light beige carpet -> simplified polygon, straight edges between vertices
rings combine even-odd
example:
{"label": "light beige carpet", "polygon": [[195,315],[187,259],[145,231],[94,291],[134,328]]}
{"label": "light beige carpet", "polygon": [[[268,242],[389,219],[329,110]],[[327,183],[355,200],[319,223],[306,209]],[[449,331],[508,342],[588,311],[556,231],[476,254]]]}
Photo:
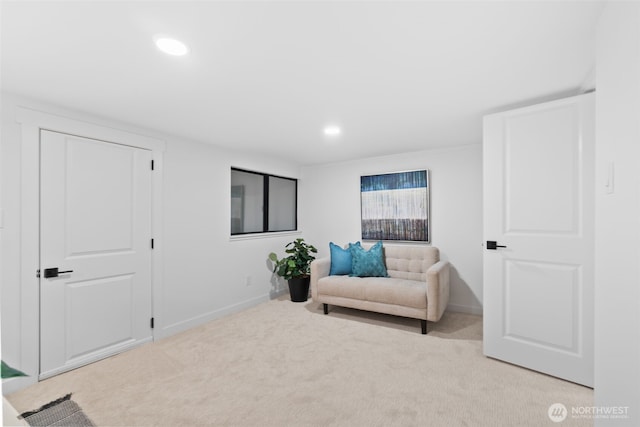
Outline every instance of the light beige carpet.
{"label": "light beige carpet", "polygon": [[[35,408],[66,393],[73,393],[74,399],[98,426],[185,426],[200,425],[233,426],[534,426],[555,425],[546,415],[550,405],[562,402],[567,408],[593,405],[593,390],[484,357],[482,353],[482,326],[481,317],[447,312],[440,323],[428,323],[429,335],[420,334],[420,321],[333,307],[328,316],[323,315],[321,305],[312,302],[296,303],[280,298],[188,331],[44,381],[8,397],[19,412]],[[592,425],[592,420],[569,418],[562,425]]]}

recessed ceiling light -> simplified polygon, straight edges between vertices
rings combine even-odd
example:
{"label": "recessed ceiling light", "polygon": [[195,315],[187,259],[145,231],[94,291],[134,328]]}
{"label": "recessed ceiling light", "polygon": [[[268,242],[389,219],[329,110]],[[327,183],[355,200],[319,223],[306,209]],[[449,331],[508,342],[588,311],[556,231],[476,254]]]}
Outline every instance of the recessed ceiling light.
{"label": "recessed ceiling light", "polygon": [[159,37],[155,39],[156,45],[161,51],[170,55],[181,56],[187,54],[189,51],[188,47],[183,43],[178,40],[172,38],[166,37]]}
{"label": "recessed ceiling light", "polygon": [[324,128],[324,134],[328,136],[336,136],[340,135],[342,131],[341,131],[340,127],[336,126],[328,126]]}

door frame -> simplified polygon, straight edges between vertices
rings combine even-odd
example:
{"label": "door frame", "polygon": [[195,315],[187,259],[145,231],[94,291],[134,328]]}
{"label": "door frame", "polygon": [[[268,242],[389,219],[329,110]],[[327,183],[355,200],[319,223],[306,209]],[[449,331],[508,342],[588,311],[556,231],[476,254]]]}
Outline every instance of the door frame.
{"label": "door frame", "polygon": [[114,128],[22,107],[16,107],[16,121],[21,125],[21,184],[20,264],[21,316],[20,327],[21,347],[20,351],[21,367],[29,376],[21,378],[10,385],[4,384],[5,392],[16,390],[37,382],[40,371],[40,301],[39,292],[40,280],[36,275],[40,260],[40,130],[47,130],[131,146],[151,150],[154,163],[154,172],[152,176],[152,207],[151,224],[153,237],[158,244],[152,252],[151,262],[152,298],[152,313],[156,320],[152,335],[154,341],[161,324],[163,270],[162,265],[163,254],[162,245],[163,240],[163,160],[166,143],[162,140]]}

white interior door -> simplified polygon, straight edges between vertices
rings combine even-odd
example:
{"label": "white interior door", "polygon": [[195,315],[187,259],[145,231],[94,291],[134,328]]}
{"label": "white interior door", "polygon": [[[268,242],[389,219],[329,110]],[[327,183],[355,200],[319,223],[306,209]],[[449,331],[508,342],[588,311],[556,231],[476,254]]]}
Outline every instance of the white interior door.
{"label": "white interior door", "polygon": [[[151,273],[151,152],[143,149],[48,131],[41,131],[41,226],[40,283],[41,317],[40,378],[45,378],[119,352],[150,340],[152,336],[150,321],[152,312]],[[59,268],[58,277],[45,277],[55,275],[51,268]]]}
{"label": "white interior door", "polygon": [[[484,351],[485,355],[588,386],[593,386],[594,276],[594,93],[487,116],[484,120],[484,293]],[[488,241],[494,241],[503,248],[489,249]]]}

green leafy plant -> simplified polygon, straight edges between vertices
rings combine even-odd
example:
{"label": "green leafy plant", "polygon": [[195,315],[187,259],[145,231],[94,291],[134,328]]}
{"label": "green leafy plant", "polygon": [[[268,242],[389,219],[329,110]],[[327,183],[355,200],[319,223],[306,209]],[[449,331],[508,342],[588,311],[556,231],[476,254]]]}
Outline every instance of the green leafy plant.
{"label": "green leafy plant", "polygon": [[2,379],[16,377],[27,376],[27,375],[20,371],[10,366],[3,361],[1,361],[1,365],[0,370]]}
{"label": "green leafy plant", "polygon": [[310,264],[316,258],[312,254],[317,253],[317,249],[312,245],[305,242],[303,238],[299,238],[294,241],[289,243],[285,247],[285,253],[289,255],[281,259],[273,252],[269,254],[269,259],[274,262],[274,267],[273,272],[287,280],[294,278],[299,278],[308,277],[310,273]]}

